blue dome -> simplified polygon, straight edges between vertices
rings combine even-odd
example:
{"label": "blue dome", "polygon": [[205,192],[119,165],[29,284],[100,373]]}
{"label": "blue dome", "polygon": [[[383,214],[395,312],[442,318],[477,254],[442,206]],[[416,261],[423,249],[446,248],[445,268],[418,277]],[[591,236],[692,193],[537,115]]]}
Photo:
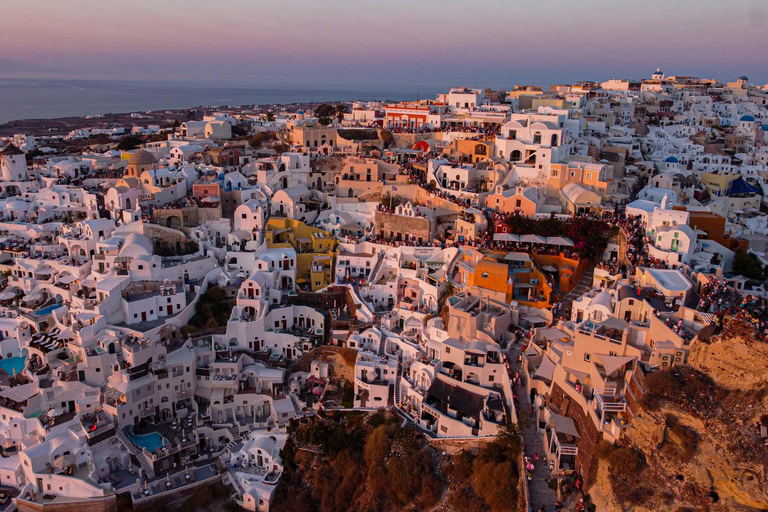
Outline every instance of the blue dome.
{"label": "blue dome", "polygon": [[223,173],[221,173],[219,174],[217,179],[220,180],[224,180],[225,178],[225,174]]}
{"label": "blue dome", "polygon": [[741,117],[740,121],[753,122],[755,121],[755,118],[751,115],[745,115]]}
{"label": "blue dome", "polygon": [[670,163],[679,163],[679,161],[677,158],[673,156],[670,156],[665,159],[665,162]]}
{"label": "blue dome", "polygon": [[762,124],[761,129],[764,131],[768,132],[768,124],[764,125],[763,126]]}

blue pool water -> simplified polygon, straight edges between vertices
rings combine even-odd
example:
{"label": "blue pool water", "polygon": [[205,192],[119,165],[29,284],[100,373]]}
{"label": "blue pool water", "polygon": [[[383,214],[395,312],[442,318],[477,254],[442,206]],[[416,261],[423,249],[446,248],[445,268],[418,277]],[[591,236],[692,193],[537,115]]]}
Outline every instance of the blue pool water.
{"label": "blue pool water", "polygon": [[36,312],[37,315],[46,315],[50,313],[54,310],[62,306],[61,304],[54,304],[47,307],[41,309]]}
{"label": "blue pool water", "polygon": [[163,446],[163,437],[157,432],[144,435],[135,435],[129,430],[125,430],[132,442],[141,447],[142,447],[151,452]]}
{"label": "blue pool water", "polygon": [[19,356],[17,357],[7,358],[0,360],[0,367],[3,371],[9,375],[14,375],[14,370],[17,375],[23,370],[25,366],[26,356]]}

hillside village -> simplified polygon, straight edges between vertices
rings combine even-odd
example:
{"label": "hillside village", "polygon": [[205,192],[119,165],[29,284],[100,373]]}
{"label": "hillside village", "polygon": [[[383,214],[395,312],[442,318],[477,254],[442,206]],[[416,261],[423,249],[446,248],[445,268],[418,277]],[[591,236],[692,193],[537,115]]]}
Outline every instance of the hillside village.
{"label": "hillside village", "polygon": [[[222,482],[227,505],[251,511],[364,509],[531,510],[758,510],[766,508],[768,416],[763,362],[767,346],[768,182],[768,90],[743,77],[730,81],[668,75],[657,69],[649,78],[495,90],[458,87],[426,100],[327,104],[305,107],[191,109],[183,122],[154,113],[133,113],[127,125],[100,122],[65,133],[20,133],[0,141],[0,510],[43,511],[161,510]],[[379,499],[369,488],[377,471],[404,492]],[[418,490],[396,475],[408,467],[431,475]],[[314,496],[301,474],[325,485],[316,506],[296,501]],[[333,462],[333,475],[317,476],[317,461]],[[338,469],[354,453],[359,475]],[[330,494],[346,481],[349,500]],[[485,490],[509,476],[499,496]],[[347,434],[350,453],[336,443]]]}

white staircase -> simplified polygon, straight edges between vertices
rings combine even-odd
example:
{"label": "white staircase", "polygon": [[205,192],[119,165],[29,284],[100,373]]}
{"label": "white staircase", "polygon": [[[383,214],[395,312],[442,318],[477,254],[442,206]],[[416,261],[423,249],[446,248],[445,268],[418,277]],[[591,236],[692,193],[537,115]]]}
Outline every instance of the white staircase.
{"label": "white staircase", "polygon": [[379,356],[384,355],[385,351],[386,340],[386,336],[382,335],[379,344],[377,352]]}
{"label": "white staircase", "polygon": [[398,367],[395,382],[395,406],[399,407],[401,403],[401,395],[400,386],[402,375],[402,366],[398,361]]}
{"label": "white staircase", "polygon": [[235,424],[228,428],[228,430],[231,434],[233,439],[233,444],[236,444],[240,442],[242,438],[239,429],[239,425]]}
{"label": "white staircase", "polygon": [[142,450],[137,447],[127,436],[122,428],[118,428],[116,435],[118,439],[126,448],[126,449],[138,459],[145,476],[149,479],[154,479],[156,476],[151,463],[147,459]]}
{"label": "white staircase", "polygon": [[230,480],[238,495],[238,497],[243,497],[244,491],[237,478],[235,472],[231,466],[227,468]]}
{"label": "white staircase", "polygon": [[367,282],[370,283],[374,282],[381,267],[382,267],[385,255],[384,251],[381,251],[378,256],[377,262],[368,277]]}

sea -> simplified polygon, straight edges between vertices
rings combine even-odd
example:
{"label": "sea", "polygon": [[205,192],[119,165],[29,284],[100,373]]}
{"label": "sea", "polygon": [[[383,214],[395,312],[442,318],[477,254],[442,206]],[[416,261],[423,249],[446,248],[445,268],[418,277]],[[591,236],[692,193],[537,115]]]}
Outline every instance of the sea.
{"label": "sea", "polygon": [[413,99],[419,91],[425,97],[433,97],[441,88],[417,90],[413,87],[403,86],[384,87],[368,86],[349,88],[323,88],[261,87],[241,85],[234,86],[163,82],[26,79],[0,79],[0,124],[23,119],[49,119],[53,118],[187,108],[203,106],[235,106],[255,104],[262,105],[330,101],[360,101]]}

